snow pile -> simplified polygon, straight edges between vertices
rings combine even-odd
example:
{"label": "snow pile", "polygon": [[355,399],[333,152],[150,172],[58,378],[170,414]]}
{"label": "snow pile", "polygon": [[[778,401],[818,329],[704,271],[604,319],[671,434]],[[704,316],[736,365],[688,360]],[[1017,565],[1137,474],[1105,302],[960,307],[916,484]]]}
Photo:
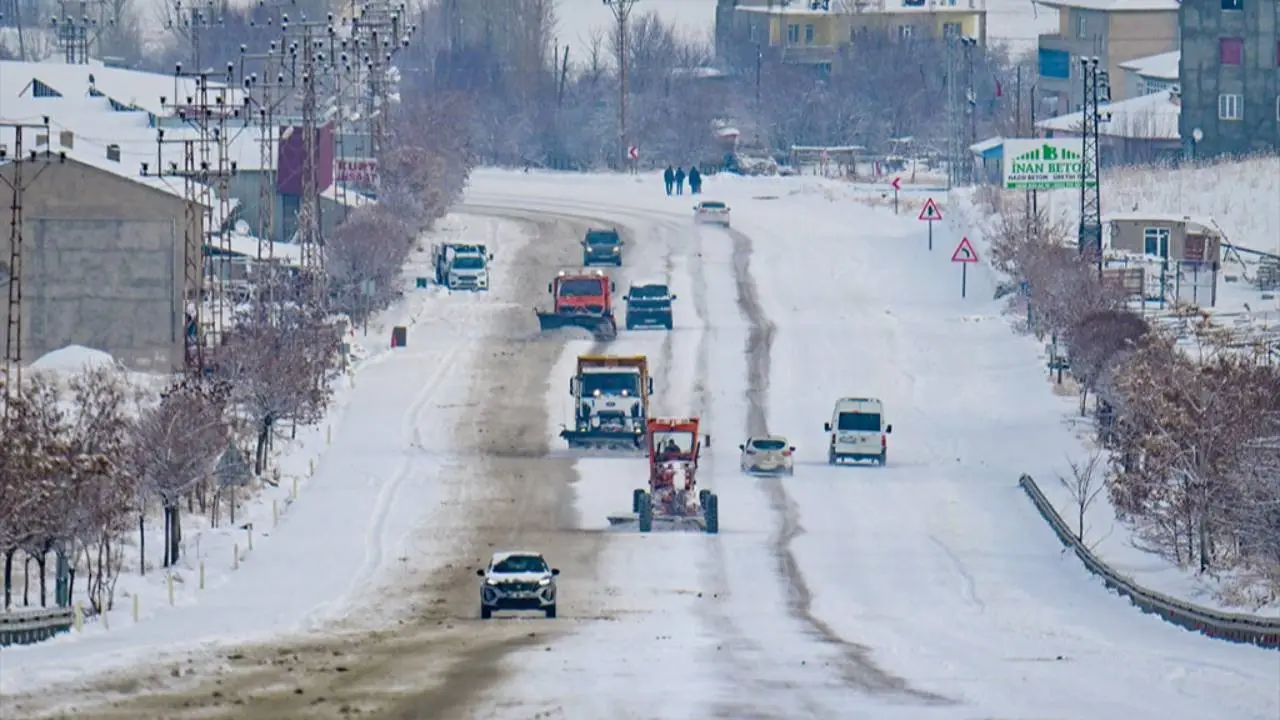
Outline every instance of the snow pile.
{"label": "snow pile", "polygon": [[35,361],[29,366],[33,370],[60,373],[76,373],[105,368],[117,369],[121,367],[117,361],[108,353],[78,345],[71,345],[60,349],[49,352]]}

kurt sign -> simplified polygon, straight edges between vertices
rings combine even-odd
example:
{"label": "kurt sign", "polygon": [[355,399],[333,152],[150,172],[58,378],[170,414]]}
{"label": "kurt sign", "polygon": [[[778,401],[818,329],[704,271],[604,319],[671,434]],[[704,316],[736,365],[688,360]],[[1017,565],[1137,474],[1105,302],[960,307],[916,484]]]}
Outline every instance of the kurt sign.
{"label": "kurt sign", "polygon": [[[1003,142],[1003,170],[1004,188],[1009,189],[1034,190],[1080,189],[1082,172],[1081,139],[1049,139],[1010,139]],[[1095,183],[1091,180],[1090,187]]]}

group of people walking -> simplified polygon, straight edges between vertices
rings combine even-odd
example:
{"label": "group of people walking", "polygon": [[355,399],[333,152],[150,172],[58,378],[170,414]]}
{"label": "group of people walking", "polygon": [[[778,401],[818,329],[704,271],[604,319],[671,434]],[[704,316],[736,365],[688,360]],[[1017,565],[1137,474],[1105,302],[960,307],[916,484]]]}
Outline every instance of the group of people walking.
{"label": "group of people walking", "polygon": [[700,194],[702,186],[702,177],[697,167],[691,167],[686,175],[684,167],[674,168],[668,164],[663,174],[664,183],[667,195],[683,195],[686,180],[687,180],[691,194]]}

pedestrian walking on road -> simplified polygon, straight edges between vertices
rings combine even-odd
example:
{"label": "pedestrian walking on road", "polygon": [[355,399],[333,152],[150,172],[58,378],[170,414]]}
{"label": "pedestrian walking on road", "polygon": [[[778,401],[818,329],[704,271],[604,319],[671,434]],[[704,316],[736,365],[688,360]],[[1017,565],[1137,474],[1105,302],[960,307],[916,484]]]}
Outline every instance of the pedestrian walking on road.
{"label": "pedestrian walking on road", "polygon": [[688,176],[688,180],[690,188],[692,194],[696,195],[701,193],[702,179],[701,175],[696,166],[692,166],[689,171]]}
{"label": "pedestrian walking on road", "polygon": [[684,185],[686,175],[684,169],[681,167],[676,169],[674,177],[676,185],[676,195],[683,195]]}
{"label": "pedestrian walking on road", "polygon": [[668,165],[664,171],[663,177],[666,193],[669,197],[672,195],[675,182],[674,171],[672,166]]}

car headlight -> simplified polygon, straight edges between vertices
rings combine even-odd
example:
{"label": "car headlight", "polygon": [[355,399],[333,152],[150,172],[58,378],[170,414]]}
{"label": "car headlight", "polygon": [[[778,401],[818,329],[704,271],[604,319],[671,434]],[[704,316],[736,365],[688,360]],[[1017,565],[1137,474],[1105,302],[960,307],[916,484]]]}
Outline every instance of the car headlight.
{"label": "car headlight", "polygon": [[612,252],[615,253],[619,253],[621,248],[616,246],[612,248]]}
{"label": "car headlight", "polygon": [[544,578],[539,581],[539,586],[549,586],[552,582],[551,578],[547,577],[549,578]]}
{"label": "car headlight", "polygon": [[497,581],[493,578],[486,578],[485,583],[487,585],[491,586],[495,586],[497,585]]}

